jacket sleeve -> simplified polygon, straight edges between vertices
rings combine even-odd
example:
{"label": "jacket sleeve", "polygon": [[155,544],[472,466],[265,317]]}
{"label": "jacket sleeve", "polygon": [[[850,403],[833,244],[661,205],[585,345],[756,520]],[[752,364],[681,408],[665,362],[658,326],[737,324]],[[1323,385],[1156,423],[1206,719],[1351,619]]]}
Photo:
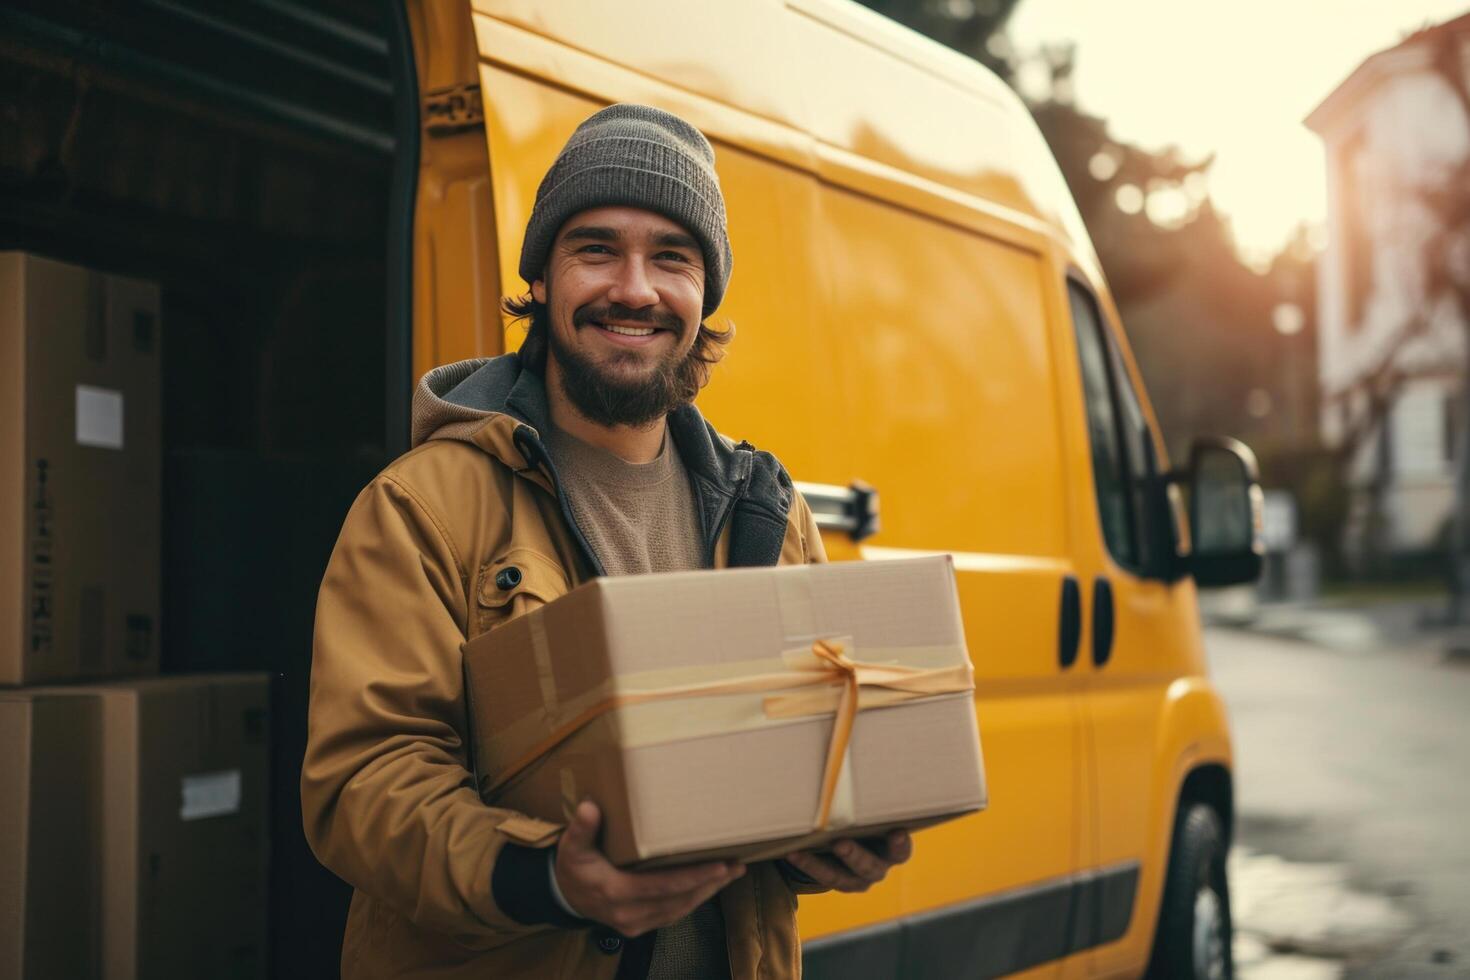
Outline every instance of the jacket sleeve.
{"label": "jacket sleeve", "polygon": [[461,654],[468,616],[465,567],[440,522],[409,487],[385,473],[365,489],[351,508],[329,563],[317,601],[307,739],[301,786],[305,835],[319,860],[348,883],[397,909],[417,924],[492,946],[551,925],[575,925],[552,899],[544,851],[511,843],[510,827],[527,843],[526,828],[545,831],[545,839],[528,841],[543,848],[555,841],[555,826],[481,803],[467,764]]}
{"label": "jacket sleeve", "polygon": [[800,530],[803,558],[803,563],[825,563],[828,559],[815,516],[808,503],[800,492],[796,491],[793,507],[796,511],[794,522]]}

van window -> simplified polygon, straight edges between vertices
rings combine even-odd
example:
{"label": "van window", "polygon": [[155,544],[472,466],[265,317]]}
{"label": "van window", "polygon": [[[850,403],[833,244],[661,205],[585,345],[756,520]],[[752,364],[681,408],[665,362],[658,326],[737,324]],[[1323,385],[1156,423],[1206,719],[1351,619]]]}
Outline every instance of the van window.
{"label": "van window", "polygon": [[1133,391],[1133,379],[1128,376],[1116,344],[1107,344],[1108,364],[1113,370],[1113,390],[1122,409],[1123,447],[1127,477],[1127,509],[1132,518],[1139,566],[1146,573],[1152,571],[1158,552],[1158,523],[1151,519],[1148,510],[1148,488],[1154,469],[1154,445],[1144,418],[1144,409],[1138,403],[1138,392]]}
{"label": "van window", "polygon": [[1118,563],[1133,568],[1139,567],[1140,559],[1134,525],[1140,515],[1133,506],[1128,488],[1130,483],[1122,436],[1123,427],[1114,397],[1114,373],[1110,367],[1111,355],[1093,299],[1082,286],[1068,280],[1069,300],[1078,346],[1095,483],[1103,535],[1109,551]]}
{"label": "van window", "polygon": [[1141,575],[1169,579],[1178,533],[1160,475],[1160,457],[1139,397],[1115,341],[1102,320],[1093,296],[1083,285],[1068,280],[1069,299],[1078,345],[1099,510],[1105,542],[1115,562]]}

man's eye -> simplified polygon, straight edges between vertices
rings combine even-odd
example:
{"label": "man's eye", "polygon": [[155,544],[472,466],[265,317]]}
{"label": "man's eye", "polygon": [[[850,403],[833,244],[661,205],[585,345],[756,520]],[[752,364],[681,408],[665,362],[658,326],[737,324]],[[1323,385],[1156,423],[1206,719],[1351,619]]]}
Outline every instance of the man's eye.
{"label": "man's eye", "polygon": [[610,249],[606,246],[601,244],[589,244],[579,249],[579,252],[586,254],[612,254]]}
{"label": "man's eye", "polygon": [[661,260],[672,260],[682,263],[686,263],[690,261],[687,256],[676,252],[663,252],[654,257]]}

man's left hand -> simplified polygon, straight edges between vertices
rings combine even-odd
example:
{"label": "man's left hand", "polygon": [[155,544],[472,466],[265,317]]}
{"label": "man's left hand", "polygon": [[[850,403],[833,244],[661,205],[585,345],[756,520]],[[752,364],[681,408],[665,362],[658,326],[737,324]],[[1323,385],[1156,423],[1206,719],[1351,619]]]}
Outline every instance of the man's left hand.
{"label": "man's left hand", "polygon": [[[873,885],[883,880],[890,868],[906,861],[912,856],[912,838],[906,831],[896,830],[881,839],[870,839],[865,843],[850,839],[842,839],[833,843],[830,856],[813,852],[797,852],[786,855],[785,860],[795,868],[809,877],[819,886],[843,892],[864,892]],[[881,850],[873,850],[875,844]]]}

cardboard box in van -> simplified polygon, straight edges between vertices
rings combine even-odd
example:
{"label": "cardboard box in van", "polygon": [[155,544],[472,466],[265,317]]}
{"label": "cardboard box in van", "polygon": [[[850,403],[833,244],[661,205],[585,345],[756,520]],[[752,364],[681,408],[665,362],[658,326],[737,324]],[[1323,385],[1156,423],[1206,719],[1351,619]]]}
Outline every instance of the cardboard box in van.
{"label": "cardboard box in van", "polygon": [[99,921],[100,853],[99,828],[100,808],[97,712],[83,699],[21,691],[0,691],[0,840],[0,980],[47,977],[88,979],[100,976],[101,950]]}
{"label": "cardboard box in van", "polygon": [[0,253],[0,684],[18,685],[78,678],[148,674],[157,671],[159,654],[161,429],[158,286],[16,252]]}
{"label": "cardboard box in van", "polygon": [[970,666],[948,557],[908,560],[598,578],[469,642],[464,652],[477,778],[483,799],[558,823],[578,799],[591,797],[603,809],[603,850],[619,866],[652,866],[716,857],[760,860],[850,836],[869,836],[896,827],[919,828],[984,808],[986,796]]}
{"label": "cardboard box in van", "polygon": [[269,679],[261,673],[161,677],[40,690],[86,705],[96,735],[100,778],[97,790],[103,815],[100,836],[100,899],[103,976],[109,980],[157,977],[263,978],[267,968],[267,920]]}

